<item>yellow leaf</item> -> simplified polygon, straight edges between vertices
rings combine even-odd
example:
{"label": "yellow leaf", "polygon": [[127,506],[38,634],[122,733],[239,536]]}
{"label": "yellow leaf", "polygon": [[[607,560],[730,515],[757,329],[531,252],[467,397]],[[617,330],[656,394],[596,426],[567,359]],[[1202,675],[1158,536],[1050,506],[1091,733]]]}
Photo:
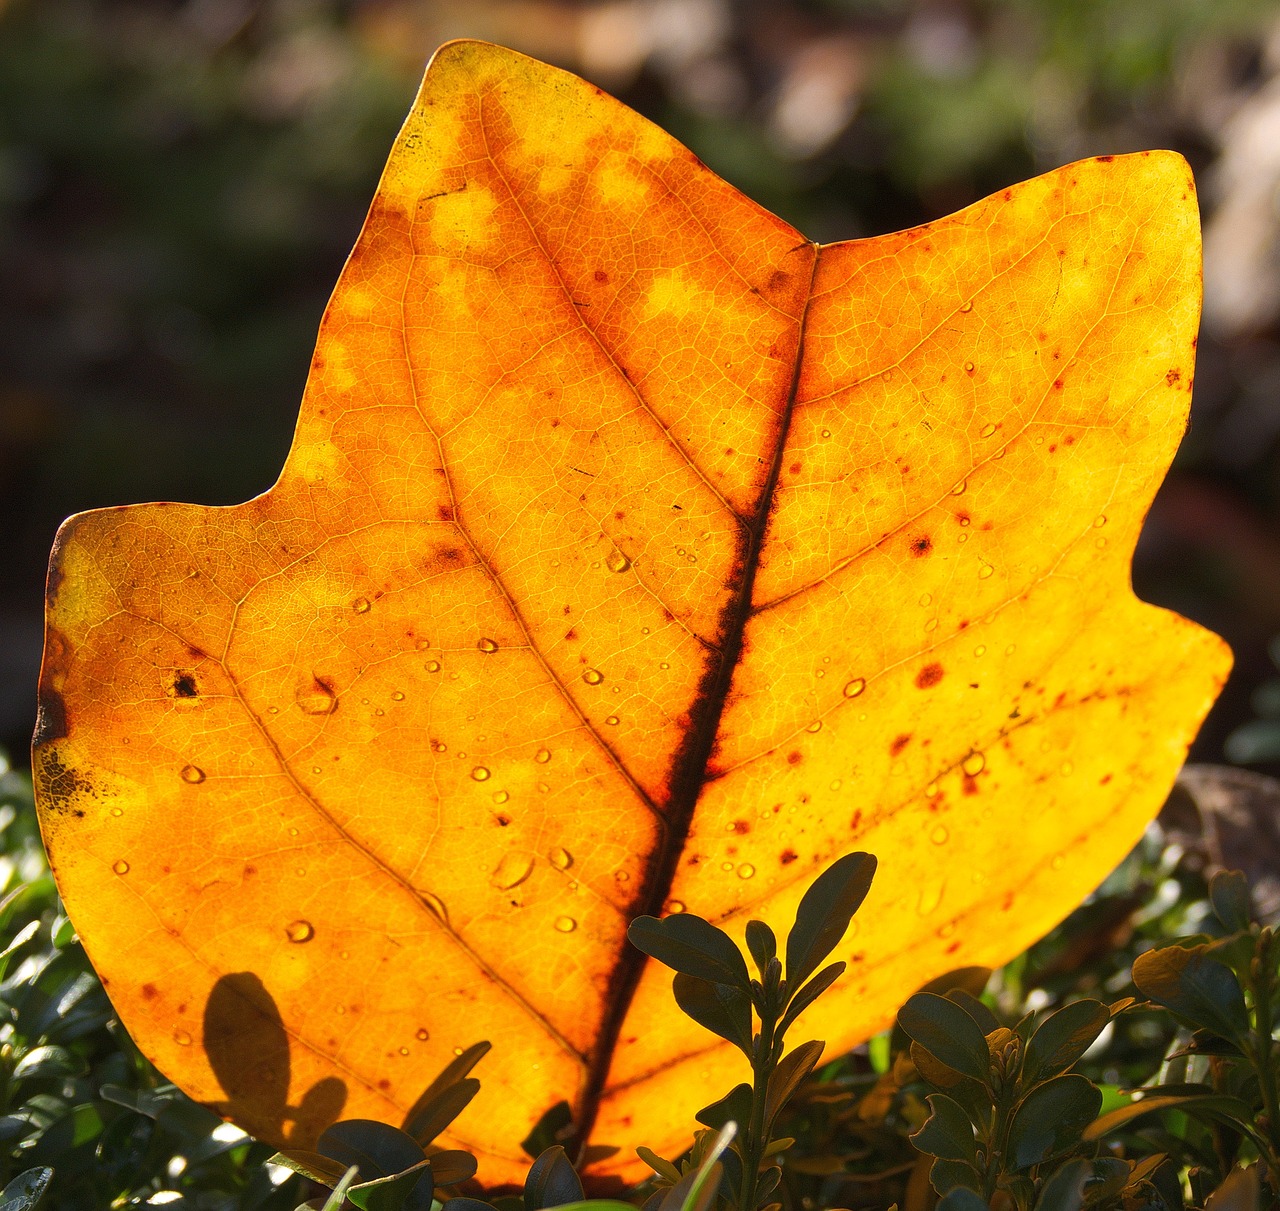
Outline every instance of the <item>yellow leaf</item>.
{"label": "yellow leaf", "polygon": [[679,1151],[696,1110],[745,1076],[739,1053],[673,1011],[668,971],[643,965],[623,934],[635,914],[690,909],[739,934],[750,915],[786,931],[802,890],[831,859],[858,847],[878,854],[881,871],[840,957],[850,971],[805,1020],[834,1054],[884,1026],[909,991],[948,968],[1006,961],[1060,920],[1125,852],[1157,809],[1230,662],[1219,639],[1132,596],[1128,566],[1140,524],[1187,419],[1199,294],[1196,203],[1186,163],[1169,152],[1085,161],[1023,184],[926,228],[819,248],[727,186],[658,129],[581,80],[491,45],[455,42],[436,54],[325,317],[292,451],[273,489],[233,509],[157,503],[73,517],[54,549],[36,771],[45,836],[70,913],[123,1018],[145,1053],[186,1090],[271,1142],[305,1148],[336,1114],[398,1121],[457,1049],[491,1039],[481,1094],[443,1140],[474,1149],[490,1182],[524,1173],[518,1142],[547,1108],[567,1097],[595,1143],[625,1146],[600,1168],[640,1176],[631,1145]]}

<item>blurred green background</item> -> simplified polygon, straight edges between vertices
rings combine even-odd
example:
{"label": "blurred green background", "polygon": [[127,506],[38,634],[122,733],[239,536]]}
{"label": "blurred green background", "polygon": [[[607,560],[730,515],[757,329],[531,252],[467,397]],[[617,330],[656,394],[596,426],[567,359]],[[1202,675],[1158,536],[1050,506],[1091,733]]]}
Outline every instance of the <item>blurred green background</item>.
{"label": "blurred green background", "polygon": [[613,0],[0,0],[0,735],[11,752],[24,752],[32,725],[44,565],[57,522],[77,509],[147,500],[238,502],[270,486],[286,451],[319,318],[426,61],[440,41],[466,35],[494,40],[580,72],[664,125],[740,188],[822,241],[878,234],[947,213],[1017,180],[1087,155],[1171,146],[1189,157],[1200,182],[1206,222],[1206,315],[1191,432],[1149,521],[1134,574],[1140,593],[1219,630],[1237,651],[1238,670],[1197,745],[1199,760],[1234,758],[1272,766],[1280,756],[1280,686],[1267,647],[1280,626],[1280,12],[1275,0]]}

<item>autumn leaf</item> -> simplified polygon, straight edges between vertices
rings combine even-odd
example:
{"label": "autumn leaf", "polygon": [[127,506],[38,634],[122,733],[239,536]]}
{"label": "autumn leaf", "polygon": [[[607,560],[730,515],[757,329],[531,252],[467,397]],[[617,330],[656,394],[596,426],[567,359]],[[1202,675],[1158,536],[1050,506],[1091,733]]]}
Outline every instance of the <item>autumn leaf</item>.
{"label": "autumn leaf", "polygon": [[1139,525],[1186,422],[1199,294],[1197,209],[1186,163],[1165,152],[1079,162],[903,234],[818,247],[738,194],[660,130],[583,81],[495,46],[454,42],[436,54],[324,319],[292,451],[272,490],[232,509],[160,504],[96,511],[67,521],[54,550],[35,768],[46,840],[69,911],[123,1019],[146,1054],[185,1089],[263,1138],[306,1148],[337,1114],[398,1122],[457,1049],[491,1039],[482,1091],[445,1140],[474,1149],[490,1182],[524,1172],[518,1142],[548,1108],[566,1097],[596,1143],[625,1146],[603,1169],[637,1175],[633,1144],[679,1149],[697,1108],[744,1077],[740,1054],[672,1010],[669,978],[624,941],[632,917],[690,909],[740,934],[749,914],[786,931],[805,886],[832,859],[855,848],[879,855],[879,876],[839,957],[851,968],[805,1021],[834,1054],[885,1025],[908,993],[946,968],[1007,961],[1063,917],[1128,849],[1157,809],[1229,665],[1219,639],[1132,596],[1127,577]]}

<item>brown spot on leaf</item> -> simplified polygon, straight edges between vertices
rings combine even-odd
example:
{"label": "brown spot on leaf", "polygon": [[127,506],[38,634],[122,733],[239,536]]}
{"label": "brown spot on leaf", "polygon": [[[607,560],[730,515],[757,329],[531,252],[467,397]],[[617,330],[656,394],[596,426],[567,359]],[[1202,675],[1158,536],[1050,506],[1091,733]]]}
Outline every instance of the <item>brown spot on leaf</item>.
{"label": "brown spot on leaf", "polygon": [[912,739],[911,733],[904,733],[897,736],[892,742],[889,749],[891,756],[898,756]]}
{"label": "brown spot on leaf", "polygon": [[923,667],[917,675],[915,682],[917,688],[924,689],[935,686],[942,680],[944,673],[943,667],[938,661]]}
{"label": "brown spot on leaf", "polygon": [[793,849],[786,849],[780,856],[780,863],[785,866],[789,865],[798,859],[798,855]]}
{"label": "brown spot on leaf", "polygon": [[913,556],[918,557],[926,555],[932,549],[932,543],[929,535],[920,535],[911,540],[910,548]]}
{"label": "brown spot on leaf", "polygon": [[798,750],[794,750],[788,754],[787,759],[788,764],[794,765],[800,763],[803,759],[802,755]]}

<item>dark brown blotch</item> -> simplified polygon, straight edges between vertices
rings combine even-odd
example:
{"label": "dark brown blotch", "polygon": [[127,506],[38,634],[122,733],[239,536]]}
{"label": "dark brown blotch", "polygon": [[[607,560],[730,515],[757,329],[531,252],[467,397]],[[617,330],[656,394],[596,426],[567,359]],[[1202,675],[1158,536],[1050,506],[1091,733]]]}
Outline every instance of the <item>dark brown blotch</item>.
{"label": "dark brown blotch", "polygon": [[926,689],[935,686],[942,680],[944,673],[943,666],[937,661],[923,667],[916,676],[915,684],[918,689]]}

